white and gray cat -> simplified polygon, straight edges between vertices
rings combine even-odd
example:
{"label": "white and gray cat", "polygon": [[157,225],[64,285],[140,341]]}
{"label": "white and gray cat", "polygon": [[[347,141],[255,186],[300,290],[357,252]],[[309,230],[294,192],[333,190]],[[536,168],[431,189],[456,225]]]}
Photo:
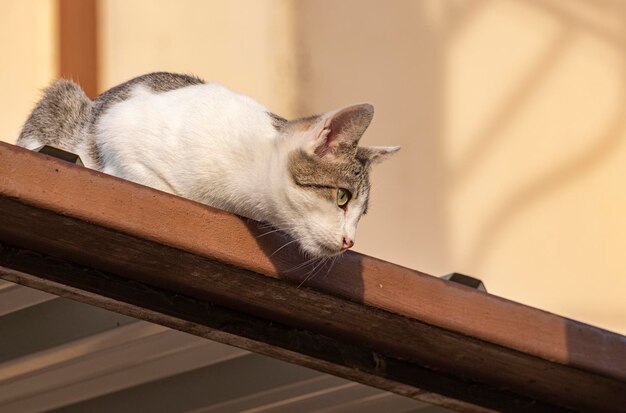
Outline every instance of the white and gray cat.
{"label": "white and gray cat", "polygon": [[367,209],[370,186],[368,177],[370,166],[398,151],[400,147],[358,147],[358,142],[372,119],[374,110],[370,104],[354,105],[320,115],[289,121],[272,113],[251,98],[235,93],[218,84],[204,82],[197,77],[168,73],[151,73],[133,79],[107,91],[91,101],[76,83],[61,79],[48,87],[24,126],[17,144],[30,149],[49,145],[78,154],[87,167],[274,225],[298,240],[303,251],[315,257],[336,255],[353,246],[357,223]]}

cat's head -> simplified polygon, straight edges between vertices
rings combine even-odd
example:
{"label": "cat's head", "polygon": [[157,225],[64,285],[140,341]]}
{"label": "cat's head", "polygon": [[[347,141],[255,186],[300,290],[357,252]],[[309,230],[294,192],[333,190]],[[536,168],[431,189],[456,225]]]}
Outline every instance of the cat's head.
{"label": "cat's head", "polygon": [[284,123],[280,128],[289,147],[286,157],[287,168],[283,195],[280,227],[300,242],[302,250],[312,256],[331,256],[339,254],[351,247],[355,241],[357,224],[362,215],[367,212],[370,188],[369,173],[372,165],[382,161],[401,148],[397,147],[359,147],[358,142],[372,120],[374,109],[372,105],[360,104],[339,109],[325,114]]}

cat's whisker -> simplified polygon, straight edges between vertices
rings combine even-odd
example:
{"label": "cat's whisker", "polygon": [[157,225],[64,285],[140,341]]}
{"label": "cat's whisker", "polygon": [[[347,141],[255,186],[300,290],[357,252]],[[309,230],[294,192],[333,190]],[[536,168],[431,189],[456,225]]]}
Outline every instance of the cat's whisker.
{"label": "cat's whisker", "polygon": [[319,269],[312,275],[311,279],[318,275],[323,269],[325,265],[329,262],[330,262],[329,266],[329,270],[332,266],[332,262],[331,261],[332,257],[327,257],[324,261],[323,265],[319,267]]}
{"label": "cat's whisker", "polygon": [[332,261],[326,273],[323,278],[326,279],[328,276],[332,268],[336,262],[337,260],[340,256],[334,256],[332,259]]}
{"label": "cat's whisker", "polygon": [[291,244],[299,241],[298,239],[294,239],[294,240],[288,242],[283,245],[273,252],[270,256],[271,257],[273,256],[281,250]]}
{"label": "cat's whisker", "polygon": [[316,270],[323,267],[323,265],[327,262],[329,258],[327,257],[322,257],[319,262],[307,275],[303,281],[299,284],[297,288],[299,288],[306,282],[310,279],[312,279],[316,273]]}
{"label": "cat's whisker", "polygon": [[[312,270],[308,272],[305,274],[305,278],[300,282],[296,288],[298,289],[303,285],[304,285],[309,278]],[[313,270],[316,268],[319,263],[316,263],[314,267],[313,266]],[[322,259],[319,260],[322,261]]]}
{"label": "cat's whisker", "polygon": [[282,227],[278,228],[272,225],[269,225],[262,229],[272,228],[274,228],[273,229],[260,235],[256,236],[256,238],[259,238],[272,233],[277,232],[282,232],[287,233],[285,232],[289,229],[297,228],[298,226],[294,224],[294,225]]}
{"label": "cat's whisker", "polygon": [[302,243],[302,241],[314,239],[316,239],[312,236],[307,236],[295,239],[294,239],[286,243],[280,247],[269,256],[270,257],[274,256],[277,253],[284,248],[291,244],[295,242]]}
{"label": "cat's whisker", "polygon": [[[275,228],[276,228],[276,225],[274,224],[261,222],[258,226],[260,229]],[[250,222],[252,222],[251,219]]]}
{"label": "cat's whisker", "polygon": [[315,261],[319,259],[319,257],[313,257],[293,267],[288,270],[285,271],[285,273],[287,273],[299,270],[309,265]]}
{"label": "cat's whisker", "polygon": [[320,257],[319,261],[318,262],[306,275],[310,276],[312,274],[321,266],[325,265],[323,264],[329,259],[326,257]]}
{"label": "cat's whisker", "polygon": [[257,238],[257,239],[272,233],[278,232],[283,230],[281,229],[275,229],[270,231],[269,231],[255,237]]}

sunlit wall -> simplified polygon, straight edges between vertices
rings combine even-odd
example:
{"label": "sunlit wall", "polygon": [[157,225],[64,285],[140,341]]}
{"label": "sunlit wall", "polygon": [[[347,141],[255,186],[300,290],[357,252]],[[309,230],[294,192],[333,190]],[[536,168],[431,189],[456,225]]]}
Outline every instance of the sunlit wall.
{"label": "sunlit wall", "polygon": [[[100,84],[105,88],[151,70],[190,72],[250,95],[284,116],[310,115],[355,102],[372,102],[376,108],[376,116],[363,144],[404,146],[398,157],[375,170],[372,206],[360,226],[356,250],[437,275],[455,271],[480,276],[492,293],[625,333],[626,325],[626,206],[626,2],[439,0],[423,1],[323,0],[298,1],[100,0]],[[4,93],[0,97],[0,133],[8,141],[14,138],[38,92],[54,72],[52,1],[10,0],[9,15],[0,15],[0,33],[16,40],[0,44],[4,50],[0,78]],[[24,25],[35,17],[39,23],[30,30]]]}
{"label": "sunlit wall", "polygon": [[2,0],[0,18],[0,108],[0,140],[14,142],[27,115],[40,96],[40,89],[46,86],[56,75],[57,58],[56,41],[56,4],[54,0]]}

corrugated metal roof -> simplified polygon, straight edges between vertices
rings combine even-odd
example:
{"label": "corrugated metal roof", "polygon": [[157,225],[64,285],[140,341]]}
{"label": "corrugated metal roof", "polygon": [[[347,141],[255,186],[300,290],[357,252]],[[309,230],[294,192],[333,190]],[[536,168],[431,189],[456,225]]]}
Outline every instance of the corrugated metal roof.
{"label": "corrugated metal roof", "polygon": [[195,413],[258,412],[276,413],[295,412],[337,413],[342,412],[399,412],[442,413],[450,411],[390,393],[214,342],[205,339],[41,292],[0,280],[0,413],[55,412],[191,412]]}

